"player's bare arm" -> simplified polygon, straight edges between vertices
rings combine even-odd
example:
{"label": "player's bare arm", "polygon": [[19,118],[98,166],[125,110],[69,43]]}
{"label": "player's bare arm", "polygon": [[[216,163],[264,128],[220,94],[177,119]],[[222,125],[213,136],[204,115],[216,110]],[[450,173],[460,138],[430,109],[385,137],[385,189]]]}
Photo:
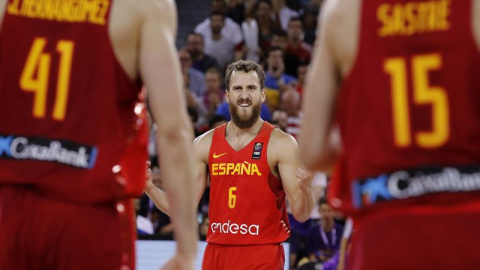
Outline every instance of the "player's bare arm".
{"label": "player's bare arm", "polygon": [[480,0],[474,0],[473,3],[473,14],[472,18],[473,22],[472,21],[473,27],[473,32],[478,50],[480,51]]}
{"label": "player's bare arm", "polygon": [[[326,1],[322,10],[322,15],[319,21],[318,32],[319,38],[316,44],[314,58],[307,76],[305,95],[303,100],[304,116],[302,123],[302,131],[299,140],[302,163],[312,170],[331,171],[340,147],[333,123],[336,99],[338,94],[339,82],[343,76],[347,74],[352,65],[356,50],[356,42],[344,42],[344,40],[351,40],[352,35],[357,36],[356,31],[345,30],[345,25],[349,25],[356,20],[358,16],[339,12],[349,1],[334,0],[336,1]],[[359,1],[350,1],[352,5],[359,5]],[[355,11],[355,8],[348,8]]]}
{"label": "player's bare arm", "polygon": [[312,188],[313,173],[300,166],[300,160],[298,146],[296,141],[292,136],[277,129],[275,129],[272,133],[269,144],[268,151],[269,163],[272,168],[272,162],[276,169],[271,169],[274,174],[278,172],[278,176],[281,180],[293,215],[296,220],[303,222],[309,218],[315,203]]}
{"label": "player's bare arm", "polygon": [[[184,106],[184,98],[182,94],[182,79],[179,72],[170,72],[180,70],[180,68],[174,45],[176,32],[176,12],[173,0],[150,0],[143,10],[144,16],[141,29],[139,45],[139,67],[143,82],[147,86],[152,115],[158,127],[157,141],[159,152],[159,158],[162,162],[163,174],[166,180],[164,186],[170,195],[168,199],[172,214],[172,221],[174,228],[178,253],[187,257],[192,263],[197,249],[197,237],[196,206],[194,198],[196,191],[196,184],[194,180],[194,159],[191,149],[191,142],[193,138],[193,131]],[[169,267],[181,267],[177,259]]]}
{"label": "player's bare arm", "polygon": [[5,12],[7,5],[8,1],[6,0],[0,0],[0,28],[2,27],[2,23]]}
{"label": "player's bare arm", "polygon": [[[197,195],[197,199],[196,203],[198,204],[202,196],[206,186],[206,168],[208,161],[208,155],[213,135],[213,130],[212,130],[198,137],[197,137],[193,143],[194,152],[195,158],[195,162],[197,185],[197,189],[196,193]],[[167,192],[164,191],[156,187],[152,182],[151,173],[151,169],[147,168],[147,182],[145,192],[154,203],[156,207],[169,216],[171,214],[171,210]]]}

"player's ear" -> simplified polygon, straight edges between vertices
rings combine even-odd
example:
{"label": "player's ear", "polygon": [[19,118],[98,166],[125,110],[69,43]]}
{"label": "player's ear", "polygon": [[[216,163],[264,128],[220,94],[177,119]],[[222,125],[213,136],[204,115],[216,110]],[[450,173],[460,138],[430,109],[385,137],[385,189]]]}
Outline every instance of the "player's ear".
{"label": "player's ear", "polygon": [[262,103],[265,102],[266,98],[266,92],[265,88],[262,88],[261,93],[261,101]]}

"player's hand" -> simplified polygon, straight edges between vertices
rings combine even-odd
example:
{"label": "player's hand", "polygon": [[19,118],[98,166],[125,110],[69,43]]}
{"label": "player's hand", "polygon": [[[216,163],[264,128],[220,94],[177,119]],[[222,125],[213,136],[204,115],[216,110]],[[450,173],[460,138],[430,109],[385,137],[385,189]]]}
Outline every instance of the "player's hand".
{"label": "player's hand", "polygon": [[311,191],[313,179],[315,172],[310,171],[305,168],[305,167],[301,165],[297,170],[296,172],[296,176],[299,184],[300,189],[307,192]]}
{"label": "player's hand", "polygon": [[145,189],[148,190],[154,187],[153,180],[152,182],[152,177],[151,162],[150,161],[146,161],[146,185]]}
{"label": "player's hand", "polygon": [[177,254],[169,260],[161,269],[162,270],[193,270],[194,268],[194,258],[195,257]]}

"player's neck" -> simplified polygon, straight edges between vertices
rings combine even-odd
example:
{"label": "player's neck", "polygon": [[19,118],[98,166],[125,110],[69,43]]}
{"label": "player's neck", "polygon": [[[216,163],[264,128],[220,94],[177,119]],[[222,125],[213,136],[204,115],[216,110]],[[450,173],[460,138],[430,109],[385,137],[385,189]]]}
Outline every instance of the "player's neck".
{"label": "player's neck", "polygon": [[245,136],[249,136],[247,134],[256,136],[260,130],[262,126],[264,121],[259,117],[258,118],[254,124],[250,128],[242,129],[236,125],[233,121],[230,121],[227,127],[227,133],[231,132],[232,135],[235,135],[235,137]]}

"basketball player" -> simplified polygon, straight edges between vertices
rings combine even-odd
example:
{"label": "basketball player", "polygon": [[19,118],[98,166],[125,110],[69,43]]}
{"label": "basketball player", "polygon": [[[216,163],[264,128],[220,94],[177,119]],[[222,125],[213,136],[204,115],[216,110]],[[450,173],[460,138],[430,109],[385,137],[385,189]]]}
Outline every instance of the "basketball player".
{"label": "basketball player", "polygon": [[[194,147],[199,169],[198,176],[200,188],[197,198],[199,200],[206,186],[207,167],[210,178],[210,200],[209,213],[210,225],[207,236],[208,245],[205,252],[202,269],[284,269],[284,252],[281,243],[288,238],[290,231],[285,205],[287,197],[294,217],[301,222],[307,220],[314,206],[312,187],[313,174],[299,167],[299,154],[296,142],[292,136],[277,129],[260,118],[261,103],[265,101],[264,73],[259,65],[250,61],[238,61],[229,65],[226,72],[226,98],[232,118],[231,121],[206,133],[195,140]],[[161,210],[167,213],[171,211],[162,191],[156,188],[149,179],[146,190],[147,194]]]}
{"label": "basketball player", "polygon": [[476,269],[480,263],[477,246],[480,234],[476,225],[480,223],[480,106],[480,0],[455,1],[447,0],[340,0],[326,2],[322,13],[320,37],[305,93],[304,105],[305,113],[300,142],[303,162],[311,169],[329,170],[339,152],[330,138],[336,122],[340,131],[343,150],[340,154],[332,183],[330,198],[333,205],[352,215],[359,231],[353,235],[351,256],[348,265],[353,269]]}
{"label": "basketball player", "polygon": [[191,269],[196,252],[196,233],[193,166],[189,145],[193,136],[183,104],[180,70],[174,47],[176,28],[176,14],[173,0],[92,0],[58,1],[1,0],[0,4],[1,24],[0,39],[0,269],[134,269],[134,232],[132,203],[128,198],[142,194],[145,183],[144,161],[146,157],[147,126],[143,103],[138,99],[142,81],[148,88],[153,116],[159,129],[158,143],[164,172],[177,182],[166,182],[172,207],[173,219],[178,243],[177,254],[168,266],[175,269]]}

